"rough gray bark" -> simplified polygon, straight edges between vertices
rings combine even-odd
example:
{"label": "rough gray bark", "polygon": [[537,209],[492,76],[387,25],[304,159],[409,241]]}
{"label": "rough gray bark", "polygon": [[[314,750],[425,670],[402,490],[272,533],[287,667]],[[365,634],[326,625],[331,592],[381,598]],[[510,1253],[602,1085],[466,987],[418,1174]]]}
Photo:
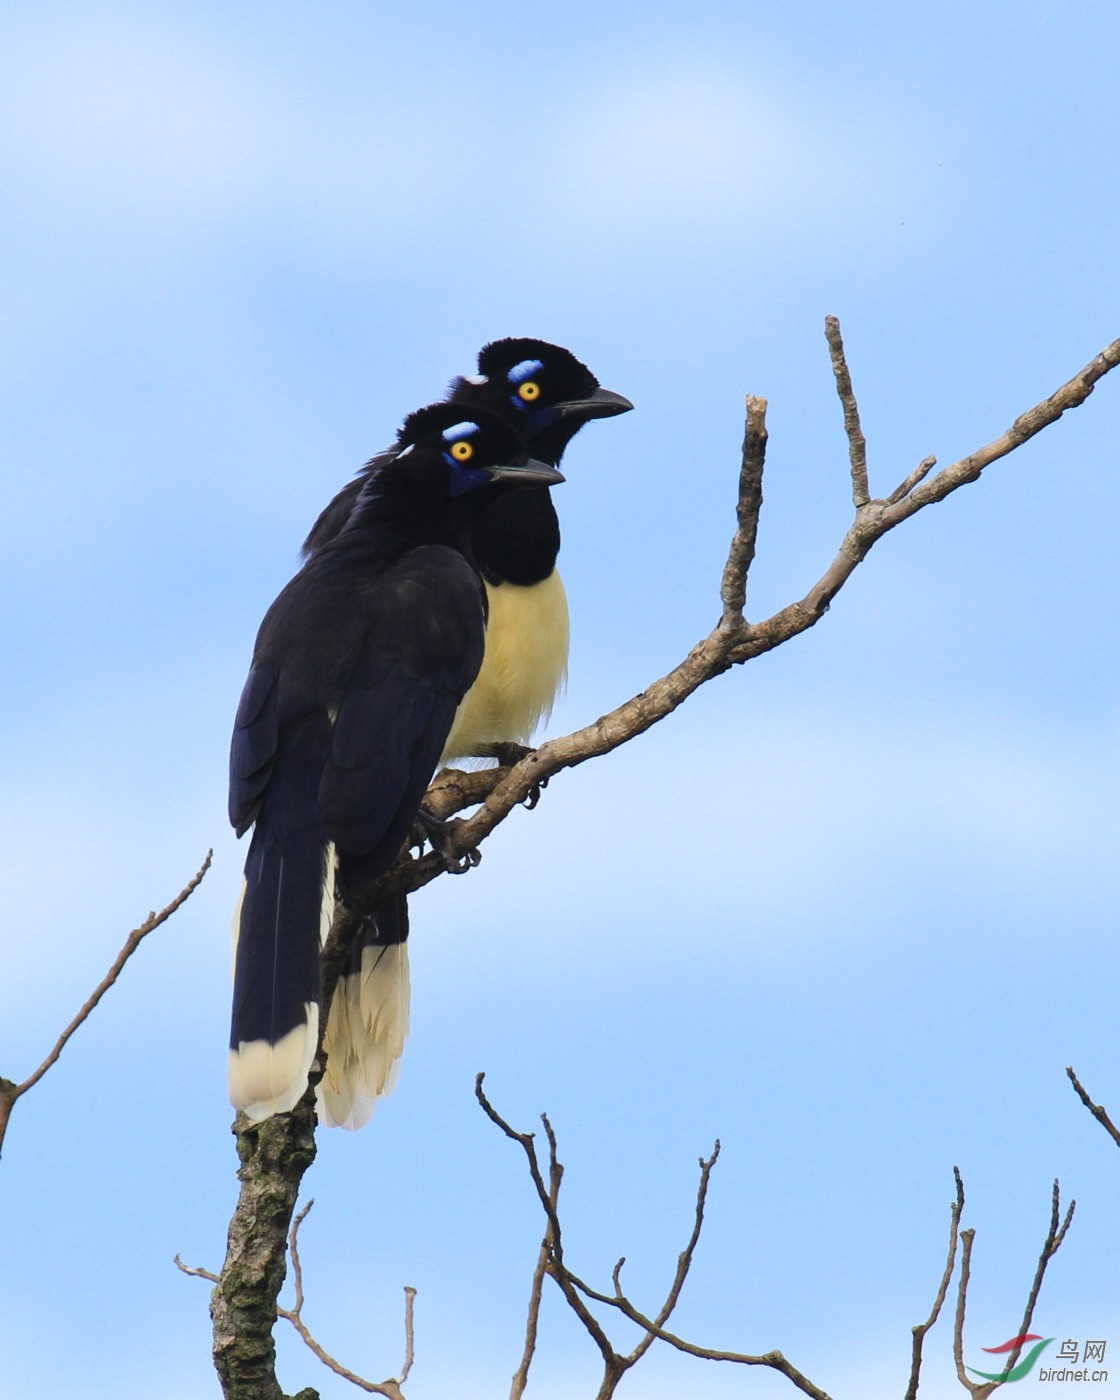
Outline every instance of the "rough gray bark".
{"label": "rough gray bark", "polygon": [[[241,1186],[237,1205],[230,1223],[226,1258],[219,1281],[211,1296],[214,1361],[226,1400],[288,1400],[276,1379],[273,1331],[277,1316],[277,1299],[286,1275],[286,1242],[302,1178],[316,1156],[314,1091],[310,1089],[293,1111],[253,1124],[239,1114],[235,1124]],[[317,1400],[317,1392],[309,1389],[300,1392],[294,1400]]]}

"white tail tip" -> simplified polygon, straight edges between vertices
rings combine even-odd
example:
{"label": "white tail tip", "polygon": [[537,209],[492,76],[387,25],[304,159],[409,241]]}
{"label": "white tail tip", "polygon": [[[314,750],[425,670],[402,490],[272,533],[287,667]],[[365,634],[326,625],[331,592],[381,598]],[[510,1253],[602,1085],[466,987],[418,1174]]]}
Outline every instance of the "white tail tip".
{"label": "white tail tip", "polygon": [[306,1003],[306,1023],[296,1027],[274,1044],[262,1040],[243,1042],[229,1053],[227,1079],[231,1104],[255,1122],[292,1109],[307,1089],[308,1076],[318,1043],[319,1008],[314,1003]]}

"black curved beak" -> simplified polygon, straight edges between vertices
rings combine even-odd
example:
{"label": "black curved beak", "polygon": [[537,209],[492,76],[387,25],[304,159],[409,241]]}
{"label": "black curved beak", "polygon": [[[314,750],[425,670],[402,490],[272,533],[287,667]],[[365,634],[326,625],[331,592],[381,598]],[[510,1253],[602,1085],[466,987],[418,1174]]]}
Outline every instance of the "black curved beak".
{"label": "black curved beak", "polygon": [[533,484],[549,486],[565,482],[563,474],[555,468],[541,461],[530,458],[524,463],[517,465],[507,465],[495,466],[488,469],[491,480],[527,485]]}
{"label": "black curved beak", "polygon": [[588,420],[614,416],[632,410],[634,406],[626,397],[609,390],[600,388],[587,398],[564,402],[557,405],[557,409],[561,417],[577,416],[583,420]]}

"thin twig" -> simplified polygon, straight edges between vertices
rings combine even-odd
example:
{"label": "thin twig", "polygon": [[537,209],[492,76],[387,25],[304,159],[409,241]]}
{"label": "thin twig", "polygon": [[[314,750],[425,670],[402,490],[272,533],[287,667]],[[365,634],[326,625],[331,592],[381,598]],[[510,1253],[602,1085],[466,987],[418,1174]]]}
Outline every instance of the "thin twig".
{"label": "thin twig", "polygon": [[[612,1275],[614,1296],[593,1289],[569,1269],[563,1258],[557,1200],[562,1169],[556,1160],[556,1139],[546,1114],[541,1116],[549,1142],[551,1191],[546,1188],[536,1153],[534,1134],[517,1132],[493,1107],[483,1091],[484,1074],[476,1076],[476,1096],[486,1115],[512,1140],[520,1144],[526,1155],[531,1175],[549,1224],[541,1252],[547,1251],[546,1271],[556,1282],[566,1300],[595,1341],[604,1360],[604,1377],[596,1400],[609,1400],[625,1372],[643,1356],[652,1340],[661,1339],[681,1351],[703,1359],[764,1366],[779,1371],[812,1400],[830,1400],[828,1394],[813,1384],[777,1350],[759,1356],[701,1347],[683,1340],[661,1326],[677,1303],[699,1236],[710,1174],[720,1151],[718,1140],[709,1159],[699,1159],[701,1170],[693,1232],[681,1256],[670,1292],[656,1321],[639,1312],[620,1290],[620,1275],[625,1259],[618,1260]],[[587,1308],[584,1297],[616,1309],[648,1334],[629,1355],[616,1353],[602,1327]]]}
{"label": "thin twig", "polygon": [[845,356],[838,317],[830,316],[825,319],[825,331],[838,394],[843,410],[845,432],[848,439],[853,504],[858,511],[870,500],[866,456],[866,441],[861,427],[858,409]]}
{"label": "thin twig", "polygon": [[607,1295],[596,1290],[574,1275],[569,1275],[574,1286],[591,1299],[617,1309],[632,1322],[652,1333],[655,1338],[666,1342],[682,1352],[704,1359],[737,1363],[747,1365],[761,1365],[777,1370],[791,1380],[796,1387],[815,1400],[831,1400],[826,1392],[817,1387],[784,1357],[779,1349],[763,1354],[748,1354],[703,1347],[686,1341],[663,1328],[636,1308],[625,1295]]}
{"label": "thin twig", "polygon": [[963,1359],[963,1335],[967,1301],[967,1294],[970,1272],[971,1253],[975,1234],[974,1229],[967,1229],[960,1232],[961,1248],[961,1272],[959,1281],[953,1333],[953,1351],[955,1366],[960,1383],[971,1392],[975,1390],[973,1383],[966,1377]]}
{"label": "thin twig", "polygon": [[542,1113],[541,1118],[549,1145],[549,1191],[542,1199],[549,1223],[550,1256],[547,1271],[557,1284],[569,1306],[579,1319],[599,1350],[604,1364],[604,1378],[596,1400],[604,1400],[612,1394],[626,1366],[624,1358],[617,1352],[599,1321],[588,1308],[573,1286],[564,1259],[564,1248],[558,1208],[558,1197],[564,1169],[558,1160],[556,1137],[547,1115]]}
{"label": "thin twig", "polygon": [[475,1095],[484,1112],[511,1140],[519,1143],[525,1154],[531,1177],[547,1221],[547,1228],[542,1247],[547,1253],[545,1269],[557,1284],[570,1307],[579,1319],[599,1350],[604,1366],[604,1377],[597,1400],[603,1400],[612,1394],[624,1369],[623,1359],[615,1350],[600,1324],[574,1289],[563,1261],[563,1242],[558,1210],[558,1197],[564,1169],[558,1160],[556,1138],[546,1114],[540,1115],[549,1143],[549,1185],[545,1184],[536,1150],[535,1134],[517,1132],[497,1111],[490,1102],[483,1088],[485,1073],[476,1074]]}
{"label": "thin twig", "polygon": [[956,1194],[951,1210],[948,1256],[938,1291],[931,1311],[926,1321],[913,1327],[912,1364],[909,1384],[905,1396],[905,1400],[914,1400],[917,1395],[922,1361],[922,1351],[925,1335],[936,1322],[945,1299],[955,1264],[959,1226],[965,1198],[962,1178],[959,1169],[953,1166]]}
{"label": "thin twig", "polygon": [[1061,1216],[1059,1181],[1053,1182],[1050,1221],[1017,1336],[1020,1340],[1009,1353],[1000,1377],[976,1383],[966,1378],[963,1360],[963,1332],[974,1230],[961,1231],[962,1246],[962,1268],[954,1336],[954,1357],[960,1383],[978,1400],[986,1400],[1012,1373],[1020,1355],[1023,1344],[1029,1335],[1034,1312],[1048,1265],[1063,1243],[1075,1213],[1076,1201],[1071,1201],[1063,1220]]}
{"label": "thin twig", "polygon": [[[559,1184],[564,1169],[554,1157],[550,1164],[550,1174],[554,1179],[550,1187],[546,1187],[540,1168],[535,1147],[535,1133],[519,1133],[500,1115],[490,1102],[483,1088],[485,1073],[481,1072],[476,1075],[475,1090],[476,1098],[485,1113],[510,1139],[519,1143],[525,1153],[531,1176],[538,1196],[550,1225],[555,1229],[559,1223],[555,1215]],[[550,1241],[550,1250],[558,1246],[554,1236]],[[547,1122],[542,1114],[542,1121]]]}
{"label": "thin twig", "polygon": [[400,1387],[411,1368],[413,1357],[413,1303],[416,1289],[405,1288],[405,1315],[406,1347],[405,1362],[400,1376],[377,1383],[369,1381],[351,1371],[330,1355],[313,1336],[304,1323],[301,1315],[304,1298],[301,1263],[298,1252],[298,1231],[315,1202],[312,1198],[295,1217],[289,1230],[288,1251],[291,1259],[296,1299],[292,1309],[277,1307],[277,1315],[290,1323],[307,1346],[328,1369],[368,1393],[380,1395],[390,1400],[404,1400]]}
{"label": "thin twig", "polygon": [[[655,1329],[662,1329],[675,1309],[690,1269],[693,1257],[703,1226],[705,1205],[710,1177],[721,1150],[720,1140],[716,1139],[711,1156],[707,1159],[699,1157],[700,1176],[695,1207],[693,1229],[685,1248],[679,1256],[676,1272],[666,1299],[653,1321]],[[633,1364],[646,1352],[656,1339],[656,1331],[649,1330],[626,1359]],[[625,1262],[624,1258],[619,1260],[612,1276],[612,1280],[617,1298],[624,1297],[620,1284],[621,1270]]]}
{"label": "thin twig", "polygon": [[397,1379],[399,1385],[404,1385],[413,1366],[415,1353],[414,1346],[414,1307],[417,1291],[415,1287],[405,1285],[404,1289],[405,1301],[405,1355],[400,1374]]}
{"label": "thin twig", "polygon": [[[1033,1314],[1049,1262],[1063,1243],[1076,1209],[1076,1201],[1072,1200],[1060,1225],[1060,1183],[1055,1179],[1052,1190],[1051,1223],[1039,1259],[1035,1275],[1025,1308],[1018,1335],[1024,1336],[1030,1332]],[[1021,1347],[1016,1347],[1009,1357],[1006,1370],[1010,1372],[1018,1358]]]}
{"label": "thin twig", "polygon": [[311,1198],[294,1218],[289,1231],[288,1248],[292,1266],[295,1301],[292,1313],[298,1315],[301,1311],[304,1299],[301,1263],[298,1252],[298,1230],[314,1205],[314,1198]]}
{"label": "thin twig", "polygon": [[1071,1066],[1066,1066],[1066,1073],[1084,1105],[1101,1124],[1112,1138],[1115,1143],[1120,1147],[1120,1129],[1113,1123],[1105,1109],[1101,1106],[1094,1103],[1080,1082],[1076,1074]]}
{"label": "thin twig", "polygon": [[173,1260],[174,1264],[180,1271],[189,1276],[201,1278],[215,1284],[220,1281],[218,1276],[202,1268],[197,1268],[185,1265],[181,1259],[180,1255],[176,1253]]}
{"label": "thin twig", "polygon": [[520,1364],[512,1379],[509,1400],[521,1400],[526,1389],[530,1367],[535,1353],[544,1280],[550,1255],[549,1238],[547,1232],[539,1249],[537,1263],[533,1272],[526,1324],[525,1344]]}
{"label": "thin twig", "polygon": [[892,505],[904,499],[929,473],[936,464],[937,460],[936,456],[930,455],[923,459],[893,492],[886,499],[887,505]]}
{"label": "thin twig", "polygon": [[[405,1286],[405,1356],[400,1375],[378,1383],[371,1382],[351,1371],[336,1360],[318,1343],[304,1323],[301,1314],[305,1299],[301,1263],[298,1250],[298,1231],[314,1204],[312,1198],[294,1218],[288,1236],[288,1252],[291,1258],[295,1297],[293,1308],[276,1307],[276,1315],[290,1323],[307,1346],[328,1369],[368,1393],[380,1395],[389,1400],[405,1400],[401,1388],[408,1376],[414,1362],[414,1302],[417,1289]],[[175,1266],[184,1274],[204,1279],[216,1285],[221,1283],[220,1277],[204,1269],[186,1266],[177,1253],[174,1258]]]}
{"label": "thin twig", "polygon": [[723,609],[721,625],[728,626],[742,623],[746,594],[747,576],[755,555],[759,517],[762,503],[762,483],[768,434],[765,423],[767,400],[749,394],[746,398],[746,416],[736,512],[737,525],[723,573],[720,590]]}
{"label": "thin twig", "polygon": [[109,988],[115,983],[124,967],[145,937],[168,920],[190,896],[201,882],[211,865],[212,849],[207,854],[199,870],[173,900],[159,912],[151,912],[143,923],[132,931],[106,974],[59,1037],[51,1051],[35,1071],[19,1084],[0,1078],[0,1146],[1,1150],[14,1103],[38,1082],[57,1061],[68,1041],[90,1015]]}
{"label": "thin twig", "polygon": [[[1072,1220],[1077,1202],[1072,1201],[1060,1226],[1060,1195],[1059,1182],[1055,1179],[1052,1190],[1051,1215],[1050,1225],[1042,1249],[1017,1336],[1025,1339],[1030,1332],[1034,1311],[1049,1261],[1061,1246]],[[1009,1353],[1003,1371],[1004,1378],[1012,1373],[1021,1353],[1023,1342],[1019,1342]],[[974,1394],[981,1400],[985,1400],[1001,1381],[990,1382],[974,1388]]]}

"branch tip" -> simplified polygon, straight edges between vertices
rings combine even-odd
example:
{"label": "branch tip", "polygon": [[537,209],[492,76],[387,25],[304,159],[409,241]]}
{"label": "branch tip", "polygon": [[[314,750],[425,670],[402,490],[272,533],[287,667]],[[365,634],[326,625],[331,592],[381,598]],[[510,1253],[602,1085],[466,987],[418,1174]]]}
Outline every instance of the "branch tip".
{"label": "branch tip", "polygon": [[858,511],[870,502],[866,453],[866,442],[861,426],[858,408],[845,355],[839,321],[834,315],[825,318],[825,333],[829,348],[832,367],[843,414],[844,427],[849,446],[849,457],[853,504]]}
{"label": "branch tip", "polygon": [[1065,1071],[1073,1087],[1084,1105],[1108,1133],[1115,1143],[1120,1147],[1120,1129],[1113,1122],[1103,1106],[1094,1103],[1081,1083],[1072,1066],[1067,1066]]}

